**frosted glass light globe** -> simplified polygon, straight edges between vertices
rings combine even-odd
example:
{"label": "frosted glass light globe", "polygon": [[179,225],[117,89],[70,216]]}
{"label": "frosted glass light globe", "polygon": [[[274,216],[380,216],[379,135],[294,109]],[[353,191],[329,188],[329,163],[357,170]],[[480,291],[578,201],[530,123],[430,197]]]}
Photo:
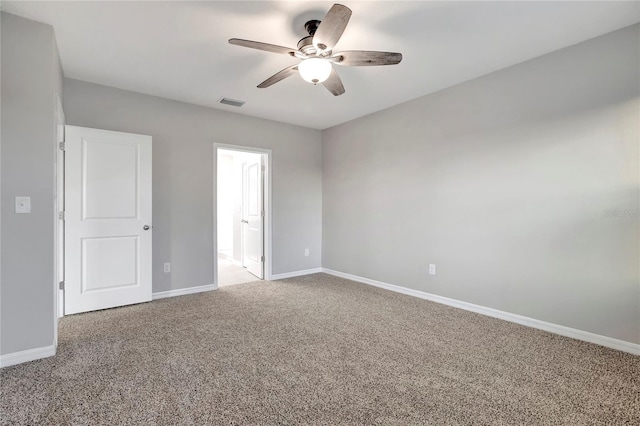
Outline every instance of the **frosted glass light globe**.
{"label": "frosted glass light globe", "polygon": [[328,60],[320,58],[311,58],[302,60],[298,66],[298,70],[301,77],[306,81],[313,84],[321,83],[327,80],[332,70],[332,65]]}

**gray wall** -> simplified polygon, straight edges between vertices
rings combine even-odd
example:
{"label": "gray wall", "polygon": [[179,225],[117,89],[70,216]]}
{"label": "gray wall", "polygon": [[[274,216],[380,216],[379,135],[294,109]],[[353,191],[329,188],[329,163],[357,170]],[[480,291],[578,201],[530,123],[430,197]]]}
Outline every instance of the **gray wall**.
{"label": "gray wall", "polygon": [[[322,209],[321,132],[304,128],[135,93],[65,78],[64,107],[67,124],[151,135],[153,139],[153,292],[205,285],[213,283],[213,143],[220,143],[272,149],[272,176],[273,274],[321,267],[321,215]],[[163,263],[171,261],[171,274],[163,274]],[[304,248],[310,248],[312,256],[304,257]]]}
{"label": "gray wall", "polygon": [[[54,177],[56,129],[55,99],[62,89],[62,76],[52,27],[2,12],[1,19],[1,223],[2,246],[0,250],[1,276],[0,353],[5,354],[52,345],[54,337]],[[14,200],[15,196],[31,196],[31,214],[14,214]]]}
{"label": "gray wall", "polygon": [[[531,317],[639,344],[640,340],[639,215],[639,25],[635,25],[327,130],[323,132],[323,267]],[[437,264],[437,276],[428,276],[428,263]],[[608,210],[616,210],[616,216],[608,217]]]}

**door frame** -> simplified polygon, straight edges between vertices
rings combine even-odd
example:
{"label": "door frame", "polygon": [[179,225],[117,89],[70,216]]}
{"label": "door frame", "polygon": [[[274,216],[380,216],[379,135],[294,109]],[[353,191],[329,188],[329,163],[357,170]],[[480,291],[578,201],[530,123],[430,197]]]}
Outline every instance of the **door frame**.
{"label": "door frame", "polygon": [[66,121],[60,96],[56,93],[55,100],[55,116],[56,136],[54,146],[55,153],[54,157],[55,167],[54,192],[55,196],[54,203],[54,275],[53,283],[54,287],[54,346],[57,347],[58,335],[58,319],[64,316],[64,290],[60,288],[60,282],[64,280],[64,220],[59,216],[64,214],[64,151],[63,147]]}
{"label": "door frame", "polygon": [[264,220],[264,255],[265,259],[264,264],[264,280],[271,280],[272,274],[272,183],[271,175],[272,163],[272,150],[268,149],[247,146],[216,143],[214,141],[213,146],[213,241],[213,269],[214,285],[217,290],[218,286],[218,264],[217,255],[218,251],[217,230],[217,176],[218,150],[220,149],[258,154],[263,154],[265,166],[263,188],[263,198],[265,215]]}

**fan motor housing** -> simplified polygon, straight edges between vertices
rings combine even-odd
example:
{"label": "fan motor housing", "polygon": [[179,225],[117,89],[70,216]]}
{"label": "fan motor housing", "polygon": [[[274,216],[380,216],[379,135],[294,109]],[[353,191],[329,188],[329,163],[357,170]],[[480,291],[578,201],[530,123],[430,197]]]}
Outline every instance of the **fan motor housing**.
{"label": "fan motor housing", "polygon": [[[297,46],[299,51],[309,56],[318,56],[318,49],[312,44],[313,38],[321,22],[320,20],[310,20],[305,23],[304,28],[308,32],[309,36],[304,37],[299,41]],[[326,57],[332,52],[324,50],[322,52],[322,56]],[[327,47],[323,45],[319,45],[320,49],[325,49]]]}
{"label": "fan motor housing", "polygon": [[317,50],[312,43],[313,37],[314,36],[310,35],[303,38],[298,42],[297,46],[298,50],[310,56],[316,55],[317,51]]}

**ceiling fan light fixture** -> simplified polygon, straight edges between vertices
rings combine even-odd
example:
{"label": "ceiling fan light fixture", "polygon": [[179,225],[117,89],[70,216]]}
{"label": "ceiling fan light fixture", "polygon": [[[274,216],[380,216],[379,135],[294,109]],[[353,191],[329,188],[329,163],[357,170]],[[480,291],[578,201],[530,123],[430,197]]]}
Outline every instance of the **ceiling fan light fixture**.
{"label": "ceiling fan light fixture", "polygon": [[301,61],[298,65],[298,70],[301,77],[306,81],[315,85],[316,84],[326,81],[330,75],[332,70],[332,66],[329,60],[321,58],[309,58]]}
{"label": "ceiling fan light fixture", "polygon": [[337,64],[341,66],[373,66],[398,64],[402,59],[402,54],[393,52],[370,51],[354,50],[334,53],[333,50],[340,39],[353,12],[347,7],[340,4],[334,4],[322,20],[311,20],[306,22],[305,29],[309,34],[298,42],[297,50],[281,46],[256,41],[233,38],[228,40],[231,44],[264,51],[292,56],[301,60],[298,64],[291,65],[279,71],[259,84],[258,88],[263,89],[271,86],[297,73],[306,81],[315,85],[320,83],[334,96],[342,95],[345,91],[341,79],[332,64]]}

